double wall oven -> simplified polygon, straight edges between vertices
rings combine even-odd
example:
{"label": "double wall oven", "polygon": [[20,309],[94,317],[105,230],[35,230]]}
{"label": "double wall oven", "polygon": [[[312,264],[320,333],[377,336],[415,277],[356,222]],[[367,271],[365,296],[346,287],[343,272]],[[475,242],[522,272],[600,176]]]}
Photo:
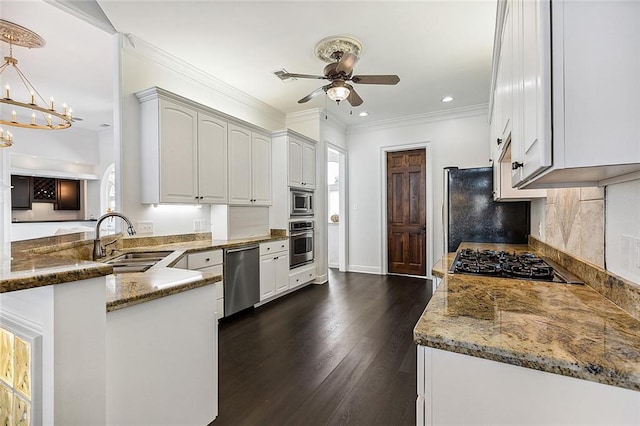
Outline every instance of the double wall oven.
{"label": "double wall oven", "polygon": [[314,262],[314,223],[313,219],[314,213],[313,209],[314,205],[314,192],[291,188],[290,192],[291,194],[289,232],[290,236],[289,240],[290,244],[290,269]]}

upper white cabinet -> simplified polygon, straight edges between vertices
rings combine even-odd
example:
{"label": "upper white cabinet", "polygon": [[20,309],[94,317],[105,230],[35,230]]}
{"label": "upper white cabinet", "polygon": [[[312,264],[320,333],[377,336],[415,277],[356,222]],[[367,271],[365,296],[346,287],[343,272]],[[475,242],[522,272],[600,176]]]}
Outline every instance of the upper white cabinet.
{"label": "upper white cabinet", "polygon": [[214,116],[202,113],[198,113],[198,149],[199,201],[205,203],[212,203],[223,204],[227,202],[227,122]]}
{"label": "upper white cabinet", "polygon": [[315,189],[315,178],[316,166],[315,145],[313,142],[305,141],[299,137],[289,136],[288,141],[288,181],[290,187],[294,187],[308,189]]}
{"label": "upper white cabinet", "polygon": [[204,204],[271,205],[272,176],[271,171],[271,138],[267,131],[157,87],[153,87],[136,94],[141,104],[142,135],[141,150],[142,202],[156,204],[161,203]]}
{"label": "upper white cabinet", "polygon": [[204,203],[226,203],[226,122],[215,117],[202,112],[190,105],[165,96],[154,88],[138,94],[141,104],[142,135],[141,152],[142,203],[181,203],[185,204]]}
{"label": "upper white cabinet", "polygon": [[271,205],[271,139],[268,135],[259,133],[244,127],[229,123],[228,131],[229,192],[229,204],[236,205]]}
{"label": "upper white cabinet", "polygon": [[[500,1],[494,49],[494,112],[492,120],[500,120],[499,126],[508,134],[501,134],[505,142],[510,141],[512,186],[535,188],[602,185],[635,177],[640,168],[640,46],[640,2],[588,1],[505,0]],[[513,63],[510,76],[502,57],[503,52],[512,54]],[[510,80],[512,91],[508,96],[504,80]],[[503,121],[510,116],[511,128]],[[509,108],[509,96],[511,100],[510,114],[503,111]]]}

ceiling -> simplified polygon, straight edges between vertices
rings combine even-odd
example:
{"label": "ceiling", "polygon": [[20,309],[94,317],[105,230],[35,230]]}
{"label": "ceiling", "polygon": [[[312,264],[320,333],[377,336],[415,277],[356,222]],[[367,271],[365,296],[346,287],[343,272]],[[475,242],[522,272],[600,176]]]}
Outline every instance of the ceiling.
{"label": "ceiling", "polygon": [[[480,105],[488,103],[496,0],[398,2],[394,1],[296,1],[284,2],[262,1],[132,1],[98,0],[99,5],[117,32],[131,33],[171,54],[285,113],[328,107],[343,123],[351,125],[425,114],[451,109]],[[34,30],[47,40],[47,46],[42,49],[14,53],[24,71],[43,94],[59,93],[72,103],[75,115],[85,118],[84,126],[91,129],[102,123],[111,123],[113,68],[113,40],[110,34],[42,1],[2,0],[2,18]],[[348,103],[337,105],[321,95],[304,105],[296,101],[326,82],[320,80],[282,81],[272,73],[283,68],[290,72],[321,75],[325,63],[314,57],[314,47],[319,40],[334,35],[355,36],[364,46],[353,74],[397,74],[401,78],[398,86],[354,85],[365,103],[351,112]],[[455,101],[445,104],[440,101],[445,96],[453,96]],[[362,118],[356,114],[366,110],[370,116]]]}

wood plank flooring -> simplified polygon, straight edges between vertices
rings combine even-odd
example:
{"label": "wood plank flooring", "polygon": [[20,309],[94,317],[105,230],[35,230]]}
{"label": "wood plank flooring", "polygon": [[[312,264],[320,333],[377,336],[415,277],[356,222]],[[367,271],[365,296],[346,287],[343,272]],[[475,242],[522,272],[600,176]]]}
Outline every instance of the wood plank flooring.
{"label": "wood plank flooring", "polygon": [[423,279],[338,272],[331,270],[328,284],[312,285],[261,307],[222,321],[219,338],[219,415],[212,426],[229,425],[415,425],[416,371],[416,349],[412,339],[412,330],[431,296],[431,281]]}

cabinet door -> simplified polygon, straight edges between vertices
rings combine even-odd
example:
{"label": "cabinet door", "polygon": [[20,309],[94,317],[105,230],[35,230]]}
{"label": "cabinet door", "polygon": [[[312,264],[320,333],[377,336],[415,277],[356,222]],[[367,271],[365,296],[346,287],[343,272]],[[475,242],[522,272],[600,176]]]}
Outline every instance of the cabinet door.
{"label": "cabinet door", "polygon": [[549,76],[550,70],[549,55],[550,45],[548,35],[543,34],[548,31],[549,11],[549,6],[548,2],[521,1],[522,24],[520,32],[522,45],[522,98],[521,107],[523,112],[522,117],[522,140],[519,146],[520,152],[513,157],[523,164],[520,175],[511,180],[514,185],[537,174],[551,165],[552,142],[551,137],[551,100],[549,88],[550,81]]}
{"label": "cabinet door", "polygon": [[57,191],[57,200],[54,206],[54,210],[80,210],[81,208],[80,194],[81,190],[80,185],[80,181],[76,180],[56,179]]}
{"label": "cabinet door", "polygon": [[32,181],[31,177],[23,176],[11,175],[11,209],[23,209],[30,210],[32,207]]}
{"label": "cabinet door", "polygon": [[303,146],[302,142],[290,138],[288,144],[288,176],[289,186],[296,187],[301,187],[303,180]]}
{"label": "cabinet door", "polygon": [[247,129],[232,124],[228,124],[228,156],[229,178],[228,184],[229,192],[228,196],[230,204],[251,204],[252,195],[251,180],[251,169],[252,165],[251,156],[251,149],[252,143],[251,132]]}
{"label": "cabinet door", "polygon": [[227,200],[227,122],[212,116],[199,113],[198,118],[198,168],[199,180],[198,191],[200,203],[214,203],[225,204]]}
{"label": "cabinet door", "polygon": [[303,175],[303,179],[302,183],[304,188],[311,189],[315,189],[316,159],[316,153],[315,146],[308,144],[303,144],[302,166]]}
{"label": "cabinet door", "polygon": [[288,252],[279,252],[274,261],[275,265],[274,269],[275,279],[275,291],[277,295],[288,290],[289,288],[289,261]]}
{"label": "cabinet door", "polygon": [[197,168],[197,112],[189,107],[163,99],[160,103],[160,201],[168,203],[197,203],[197,192],[198,179]]}
{"label": "cabinet door", "polygon": [[498,72],[500,76],[502,88],[501,113],[502,114],[501,121],[501,136],[505,142],[511,131],[513,107],[512,97],[513,93],[513,26],[512,7],[511,2],[507,2],[500,53]]}
{"label": "cabinet door", "polygon": [[271,139],[267,136],[255,133],[252,136],[252,155],[251,166],[252,178],[252,193],[253,205],[271,205]]}
{"label": "cabinet door", "polygon": [[276,294],[276,290],[275,273],[276,264],[273,256],[260,256],[260,301],[262,301],[272,297]]}

